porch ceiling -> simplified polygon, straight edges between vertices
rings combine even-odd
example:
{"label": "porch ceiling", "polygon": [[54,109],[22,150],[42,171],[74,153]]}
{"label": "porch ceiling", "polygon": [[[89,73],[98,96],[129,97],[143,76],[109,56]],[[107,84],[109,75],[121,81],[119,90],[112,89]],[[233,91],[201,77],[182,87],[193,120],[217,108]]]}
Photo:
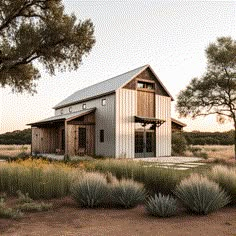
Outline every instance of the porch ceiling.
{"label": "porch ceiling", "polygon": [[91,113],[95,111],[97,109],[95,108],[90,108],[92,109],[81,110],[76,112],[60,115],[55,116],[47,118],[43,120],[33,123],[27,124],[35,127],[45,125],[49,125],[59,123],[59,122],[70,121],[77,118]]}
{"label": "porch ceiling", "polygon": [[153,124],[157,126],[158,127],[162,125],[165,121],[166,120],[162,120],[160,119],[147,117],[135,116],[135,122],[139,123],[143,123],[144,125],[149,124]]}

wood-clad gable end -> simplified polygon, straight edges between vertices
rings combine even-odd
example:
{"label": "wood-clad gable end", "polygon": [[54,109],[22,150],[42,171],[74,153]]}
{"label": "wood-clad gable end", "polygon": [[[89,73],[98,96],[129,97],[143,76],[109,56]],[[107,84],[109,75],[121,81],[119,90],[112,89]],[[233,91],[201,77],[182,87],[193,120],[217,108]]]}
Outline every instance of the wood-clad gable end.
{"label": "wood-clad gable end", "polygon": [[156,103],[155,95],[165,96],[170,97],[167,93],[156,78],[155,76],[149,68],[148,68],[142,72],[133,79],[127,84],[122,88],[126,89],[135,90],[137,91],[137,114],[138,116],[149,117],[155,117],[155,101]]}

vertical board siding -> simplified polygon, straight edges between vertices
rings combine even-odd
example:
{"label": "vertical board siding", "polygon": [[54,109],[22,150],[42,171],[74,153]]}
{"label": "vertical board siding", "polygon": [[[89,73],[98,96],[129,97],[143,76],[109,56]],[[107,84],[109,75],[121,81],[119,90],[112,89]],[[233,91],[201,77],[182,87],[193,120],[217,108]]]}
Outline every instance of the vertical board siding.
{"label": "vertical board siding", "polygon": [[166,122],[156,129],[156,156],[170,156],[171,154],[171,98],[169,97],[164,96],[156,95],[156,118],[166,120],[164,121]]}
{"label": "vertical board siding", "polygon": [[135,126],[134,117],[136,114],[137,109],[136,94],[137,92],[134,90],[123,89],[119,89],[116,93],[116,157],[130,158],[134,158],[134,148],[135,136],[134,138],[135,132]]}

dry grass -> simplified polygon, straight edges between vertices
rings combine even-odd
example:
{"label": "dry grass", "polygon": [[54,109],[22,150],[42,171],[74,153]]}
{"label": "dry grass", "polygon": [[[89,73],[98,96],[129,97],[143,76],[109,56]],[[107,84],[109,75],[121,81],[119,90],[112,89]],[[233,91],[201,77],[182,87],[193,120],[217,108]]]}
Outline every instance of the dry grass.
{"label": "dry grass", "polygon": [[233,145],[229,146],[223,145],[201,145],[195,147],[200,147],[202,150],[203,151],[207,153],[209,158],[222,159],[232,159],[234,156],[234,147]]}
{"label": "dry grass", "polygon": [[31,149],[31,145],[0,145],[0,156],[5,156],[14,157],[23,152],[29,153],[30,154]]}
{"label": "dry grass", "polygon": [[[210,159],[225,160],[229,160],[234,158],[234,146],[232,145],[194,145],[191,147],[196,148],[200,148],[201,150],[201,152],[207,153],[208,158]],[[187,156],[193,156],[193,153],[189,151],[188,151],[184,154]]]}

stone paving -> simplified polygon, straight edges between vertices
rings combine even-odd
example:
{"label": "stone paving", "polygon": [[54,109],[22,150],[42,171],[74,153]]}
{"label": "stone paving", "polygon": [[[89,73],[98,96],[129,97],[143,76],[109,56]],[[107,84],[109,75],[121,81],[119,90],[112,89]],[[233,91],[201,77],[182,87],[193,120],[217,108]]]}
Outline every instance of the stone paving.
{"label": "stone paving", "polygon": [[157,158],[137,158],[133,160],[138,161],[142,161],[147,163],[149,164],[145,164],[142,166],[147,168],[152,167],[156,167],[168,169],[183,170],[187,170],[201,166],[206,165],[206,163],[199,162],[203,160],[202,158],[194,157],[159,157]]}

